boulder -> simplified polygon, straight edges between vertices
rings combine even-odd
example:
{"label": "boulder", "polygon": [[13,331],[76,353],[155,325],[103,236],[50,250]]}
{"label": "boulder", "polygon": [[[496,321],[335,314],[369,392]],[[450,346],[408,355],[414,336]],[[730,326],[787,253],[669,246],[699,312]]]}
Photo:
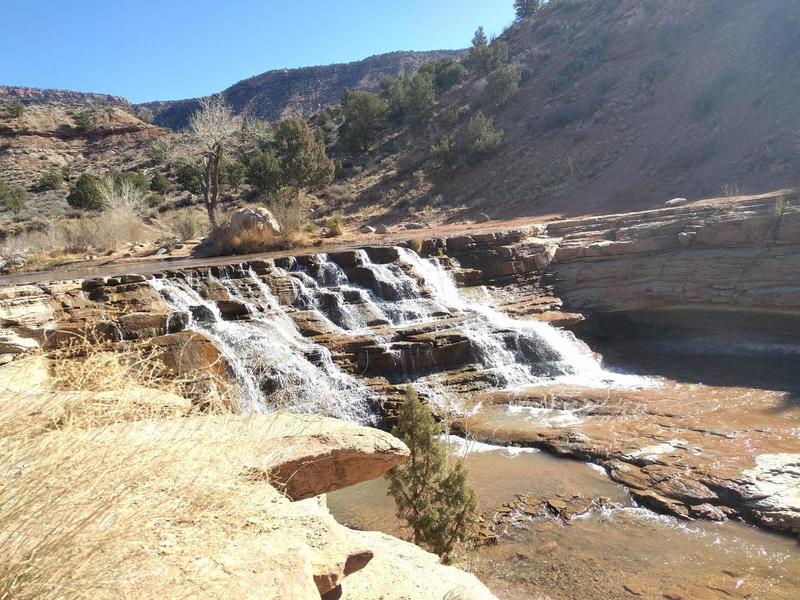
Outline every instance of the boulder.
{"label": "boulder", "polygon": [[377,233],[382,234],[388,234],[390,230],[388,226],[384,225],[379,225],[377,228]]}
{"label": "boulder", "polygon": [[367,234],[372,234],[376,232],[376,228],[366,225],[362,227],[358,230],[362,233]]}
{"label": "boulder", "polygon": [[379,532],[352,531],[352,536],[372,551],[374,558],[365,567],[346,579],[342,586],[341,600],[362,600],[368,598],[379,598],[383,600],[441,600],[447,598],[463,600],[498,600],[475,576],[453,567],[442,565],[438,557],[412,544]]}
{"label": "boulder", "polygon": [[428,228],[429,226],[428,224],[421,222],[410,222],[403,225],[404,229],[409,230],[416,230]]}
{"label": "boulder", "polygon": [[239,231],[251,229],[266,231],[276,235],[281,234],[281,226],[270,211],[264,207],[248,207],[236,210],[231,214],[230,223],[231,229],[235,231]]}
{"label": "boulder", "polygon": [[688,199],[684,198],[675,198],[665,202],[665,205],[670,206],[678,206],[683,205],[688,203]]}
{"label": "boulder", "polygon": [[152,339],[151,342],[156,348],[160,349],[159,358],[164,364],[166,368],[178,376],[204,374],[209,375],[224,376],[227,372],[226,362],[221,353],[210,339],[204,335],[193,331],[184,331],[178,333],[161,336]]}

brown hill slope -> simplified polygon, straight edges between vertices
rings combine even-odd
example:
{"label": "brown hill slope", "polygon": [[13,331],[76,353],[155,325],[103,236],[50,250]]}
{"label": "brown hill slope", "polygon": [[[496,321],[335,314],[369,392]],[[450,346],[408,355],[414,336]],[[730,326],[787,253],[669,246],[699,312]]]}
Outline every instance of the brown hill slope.
{"label": "brown hill slope", "polygon": [[458,108],[462,123],[480,107],[506,132],[503,146],[492,158],[431,189],[416,187],[427,198],[443,197],[445,205],[467,204],[473,211],[484,210],[497,217],[527,214],[595,214],[655,206],[675,197],[697,198],[737,192],[753,193],[795,186],[800,182],[800,101],[800,4],[793,0],[604,0],[558,0],[524,22],[515,25],[501,37],[510,45],[512,62],[524,73],[519,92],[501,109],[481,107],[481,91],[486,81],[472,82],[451,93],[439,107],[440,118],[425,132],[410,132],[393,143],[401,149],[401,174],[384,170],[380,183],[361,187],[360,201],[367,203],[377,197],[392,199],[392,189],[414,196],[413,172],[424,164],[428,146],[452,128],[446,117]]}
{"label": "brown hill slope", "polygon": [[[345,88],[376,91],[382,75],[396,76],[416,71],[422,64],[444,57],[459,55],[460,51],[445,51],[395,52],[370,57],[356,62],[292,69],[273,70],[239,82],[222,92],[226,100],[237,113],[248,111],[255,116],[272,120],[288,112],[303,114],[316,111],[323,107],[340,102]],[[140,105],[154,112],[156,125],[178,130],[186,126],[190,115],[197,107],[197,98],[177,101],[151,102]]]}

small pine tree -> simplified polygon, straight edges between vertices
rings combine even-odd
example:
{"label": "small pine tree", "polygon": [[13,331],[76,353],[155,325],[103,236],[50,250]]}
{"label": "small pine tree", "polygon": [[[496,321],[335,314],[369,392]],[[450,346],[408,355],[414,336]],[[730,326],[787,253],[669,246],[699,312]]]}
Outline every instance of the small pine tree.
{"label": "small pine tree", "polygon": [[409,448],[410,456],[407,462],[394,468],[386,475],[389,480],[389,492],[395,499],[398,517],[405,520],[413,530],[415,544],[423,543],[447,559],[458,544],[474,540],[478,516],[475,494],[468,486],[465,467],[460,462],[448,470],[445,450],[437,438],[441,431],[431,414],[419,399],[413,387],[409,386],[393,434],[402,440]]}
{"label": "small pine tree", "polygon": [[167,193],[170,187],[170,181],[164,174],[160,172],[156,172],[151,179],[149,187],[150,190],[159,194],[163,194]]}
{"label": "small pine tree", "polygon": [[0,180],[0,204],[7,210],[17,215],[24,209],[27,203],[27,195],[24,189],[19,187],[10,187]]}
{"label": "small pine tree", "polygon": [[106,201],[101,191],[97,178],[91,175],[84,173],[78,179],[67,197],[67,201],[70,207],[88,210],[102,210],[106,208]]}
{"label": "small pine tree", "polygon": [[77,113],[74,117],[75,128],[82,133],[89,133],[95,129],[96,125],[94,116],[90,110],[86,109]]}
{"label": "small pine tree", "polygon": [[514,6],[517,20],[522,20],[533,14],[541,7],[541,0],[514,0]]}
{"label": "small pine tree", "polygon": [[262,194],[271,194],[277,191],[280,186],[281,170],[280,165],[274,151],[270,149],[264,150],[255,150],[249,157],[246,178],[247,182]]}
{"label": "small pine tree", "polygon": [[484,94],[486,104],[492,106],[499,106],[504,104],[517,92],[521,78],[521,73],[516,69],[508,65],[503,65],[490,73],[487,78],[487,83]]}
{"label": "small pine tree", "polygon": [[305,119],[298,117],[288,117],[278,123],[275,130],[275,145],[279,159],[282,186],[293,188],[295,201],[297,201],[301,190],[316,191],[323,188],[334,180],[334,163],[327,156],[324,144],[310,127]]}
{"label": "small pine tree", "polygon": [[51,191],[60,189],[63,184],[64,180],[63,174],[59,171],[51,170],[41,176],[36,186],[39,191]]}
{"label": "small pine tree", "polygon": [[352,91],[346,90],[343,103],[344,122],[340,129],[340,139],[345,150],[352,153],[358,153],[367,151],[371,145],[378,140],[385,127],[387,111],[387,103],[377,95],[366,91]]}
{"label": "small pine tree", "polygon": [[485,33],[483,26],[479,26],[475,32],[472,41],[472,47],[474,48],[482,46],[488,46],[488,39]]}
{"label": "small pine tree", "polygon": [[187,163],[180,166],[176,172],[176,179],[178,184],[185,190],[193,194],[200,194],[202,191],[202,170],[200,166],[196,164],[191,164]]}

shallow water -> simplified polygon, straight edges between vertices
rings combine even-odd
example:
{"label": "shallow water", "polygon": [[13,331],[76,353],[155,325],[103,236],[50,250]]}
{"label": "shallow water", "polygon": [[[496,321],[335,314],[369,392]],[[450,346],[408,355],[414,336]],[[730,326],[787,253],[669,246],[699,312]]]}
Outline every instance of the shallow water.
{"label": "shallow water", "polygon": [[[582,599],[645,598],[718,598],[795,599],[800,591],[800,547],[794,540],[738,523],[685,522],[636,507],[622,488],[609,480],[600,468],[575,461],[557,458],[541,452],[511,450],[475,445],[467,456],[471,482],[477,493],[482,511],[492,511],[521,493],[537,495],[568,494],[608,498],[620,508],[594,510],[567,523],[558,520],[521,518],[506,528],[497,545],[480,548],[464,559],[461,566],[477,574],[501,600],[518,600],[535,598]],[[378,479],[327,495],[329,509],[340,522],[362,529],[379,530],[400,536],[407,535],[394,515],[394,501],[386,495],[387,482]]]}

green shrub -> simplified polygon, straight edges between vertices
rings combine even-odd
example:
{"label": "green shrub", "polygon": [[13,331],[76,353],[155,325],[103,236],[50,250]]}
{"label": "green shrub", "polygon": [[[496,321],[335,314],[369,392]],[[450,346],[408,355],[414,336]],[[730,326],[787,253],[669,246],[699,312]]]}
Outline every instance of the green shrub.
{"label": "green shrub", "polygon": [[386,119],[388,108],[387,103],[377,95],[366,91],[352,91],[346,90],[343,103],[344,121],[340,129],[340,137],[343,148],[347,151],[353,153],[365,152],[379,139],[386,126]]}
{"label": "green shrub", "polygon": [[37,183],[36,188],[41,191],[46,191],[57,190],[61,188],[64,182],[64,178],[62,172],[53,170],[51,170],[41,176],[41,177]]}
{"label": "green shrub", "polygon": [[428,73],[433,77],[435,85],[438,91],[444,92],[461,83],[465,80],[467,72],[464,66],[459,62],[451,58],[444,58],[427,64],[420,68],[420,73]]}
{"label": "green shrub", "polygon": [[158,172],[153,175],[149,187],[150,191],[156,192],[159,194],[164,194],[168,192],[170,187],[170,181],[162,172]]}
{"label": "green shrub", "polygon": [[156,208],[164,204],[165,200],[161,194],[157,193],[154,193],[147,196],[146,201],[147,206],[151,208]]}
{"label": "green shrub", "polygon": [[200,194],[202,191],[202,171],[200,165],[190,164],[181,165],[177,170],[176,177],[178,185],[187,191],[193,194]]}
{"label": "green shrub", "polygon": [[495,128],[492,120],[479,111],[465,126],[457,130],[454,134],[446,136],[430,148],[428,158],[428,169],[432,174],[450,176],[460,167],[474,165],[496,150],[502,141],[504,134]]}
{"label": "green shrub", "polygon": [[78,131],[85,134],[89,133],[95,129],[96,127],[95,119],[93,113],[87,109],[79,112],[73,116],[75,127]]}
{"label": "green shrub", "polygon": [[410,460],[389,470],[386,477],[389,481],[389,493],[395,500],[398,516],[405,520],[412,529],[415,543],[422,543],[441,556],[446,563],[458,545],[473,543],[476,539],[479,516],[477,499],[467,480],[467,472],[462,461],[448,461],[445,449],[438,440],[441,430],[428,409],[422,404],[413,388],[408,386],[403,404],[399,412],[397,424],[391,432],[406,444],[410,452]]}
{"label": "green shrub", "polygon": [[516,17],[517,20],[522,20],[535,13],[541,7],[541,0],[515,0],[514,5]]}
{"label": "green shrub", "polygon": [[223,160],[220,166],[219,178],[221,186],[236,191],[244,182],[246,177],[247,167],[239,158],[228,160]]}
{"label": "green shrub", "polygon": [[25,207],[27,203],[27,195],[24,188],[9,186],[0,179],[0,204],[7,210],[11,212],[15,215],[19,214]]}
{"label": "green shrub", "polygon": [[517,92],[521,78],[521,73],[516,69],[508,65],[504,65],[488,74],[487,83],[484,93],[484,97],[487,104],[491,106],[499,106],[505,104]]}
{"label": "green shrub", "polygon": [[419,124],[431,117],[436,100],[436,89],[433,76],[430,72],[421,72],[413,76],[406,76],[396,79],[384,78],[382,85],[388,104],[387,114],[389,119],[396,124],[401,124],[407,122],[414,124]]}
{"label": "green shrub", "polygon": [[509,49],[506,42],[499,40],[489,44],[482,27],[479,27],[473,38],[472,46],[465,60],[466,66],[474,73],[478,76],[482,77],[497,69],[501,66],[508,63],[509,57]]}
{"label": "green shrub", "polygon": [[67,197],[67,201],[70,207],[86,210],[102,210],[106,207],[106,203],[100,188],[98,178],[86,173],[80,176],[70,191]]}
{"label": "green shrub", "polygon": [[17,101],[13,101],[6,104],[6,110],[10,117],[16,119],[20,118],[23,114],[25,110],[25,105],[22,103]]}
{"label": "green shrub", "polygon": [[280,164],[273,150],[255,150],[249,157],[246,177],[249,184],[262,194],[268,195],[277,191],[280,186],[281,171]]}

